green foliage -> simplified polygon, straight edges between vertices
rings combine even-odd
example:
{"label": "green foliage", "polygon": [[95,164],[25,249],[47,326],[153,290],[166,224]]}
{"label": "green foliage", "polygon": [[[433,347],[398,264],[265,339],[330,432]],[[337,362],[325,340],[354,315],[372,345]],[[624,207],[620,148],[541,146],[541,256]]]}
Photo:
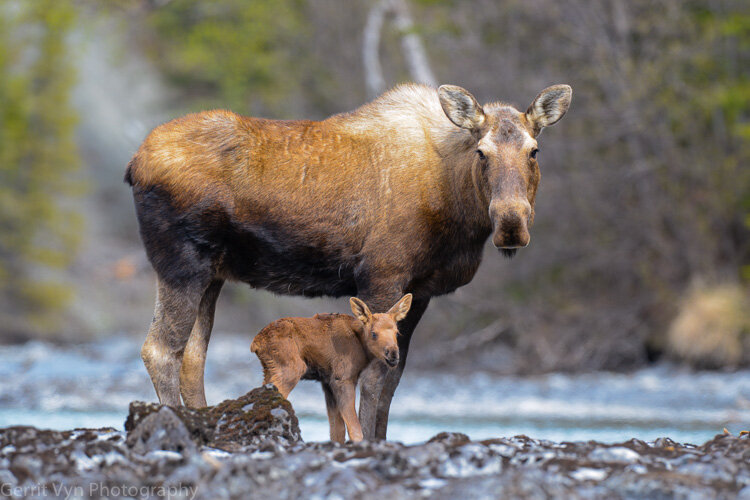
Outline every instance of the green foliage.
{"label": "green foliage", "polygon": [[[714,166],[714,176],[720,179],[718,194],[730,215],[738,218],[738,224],[750,232],[750,171],[747,167],[750,162],[750,9],[730,9],[714,11],[700,10],[695,14],[701,28],[702,44],[707,52],[696,78],[702,83],[703,98],[700,102],[706,114],[710,114],[710,123],[714,128],[718,125],[727,130],[726,136],[717,138],[723,140],[718,144],[723,153]],[[750,283],[750,249],[746,248],[741,263],[740,276]]]}
{"label": "green foliage", "polygon": [[227,107],[242,113],[257,113],[266,107],[284,113],[284,101],[304,79],[302,69],[306,64],[302,56],[305,25],[301,0],[282,0],[249,2],[242,0],[221,0],[209,2],[196,2],[188,0],[175,0],[149,13],[146,18],[147,25],[152,28],[151,50],[155,60],[175,86],[185,89],[190,98],[190,106],[195,109],[214,107]]}
{"label": "green foliage", "polygon": [[54,327],[55,315],[66,303],[69,292],[63,284],[54,279],[54,270],[62,268],[70,263],[76,243],[80,220],[72,210],[64,207],[64,198],[74,191],[76,184],[70,174],[79,166],[74,137],[76,118],[69,101],[73,78],[72,66],[66,57],[66,38],[74,21],[74,10],[68,3],[53,0],[18,3],[15,9],[4,9],[0,18],[0,235],[0,317],[3,321],[0,330],[16,334],[30,330],[44,331]]}

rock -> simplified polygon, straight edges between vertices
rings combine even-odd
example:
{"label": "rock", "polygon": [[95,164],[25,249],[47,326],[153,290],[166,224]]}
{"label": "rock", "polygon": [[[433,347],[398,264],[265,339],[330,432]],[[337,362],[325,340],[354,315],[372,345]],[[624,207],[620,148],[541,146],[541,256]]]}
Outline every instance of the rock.
{"label": "rock", "polygon": [[198,450],[186,426],[169,407],[162,407],[157,411],[149,414],[139,421],[137,425],[128,434],[126,443],[135,453],[142,454],[157,450],[176,452],[182,454],[193,454]]}
{"label": "rock", "polygon": [[302,443],[293,410],[274,388],[266,386],[213,407],[195,410],[134,402],[127,422],[128,434],[112,429],[83,429],[61,432],[24,427],[0,428],[0,479],[5,497],[62,498],[109,497],[224,499],[259,498],[437,498],[587,498],[750,498],[750,436],[719,435],[699,447],[662,438],[651,443],[635,440],[617,444],[589,442],[556,443],[523,436],[476,441],[463,434],[442,433],[425,443],[409,446],[393,442],[363,442],[354,444]]}
{"label": "rock", "polygon": [[570,476],[574,479],[578,481],[600,481],[604,479],[608,476],[608,471],[604,469],[598,469],[583,467],[570,473]]}
{"label": "rock", "polygon": [[597,461],[615,463],[620,463],[627,464],[637,462],[640,456],[637,452],[629,448],[622,446],[613,446],[611,447],[600,447],[595,449],[589,454],[589,458],[593,461]]}
{"label": "rock", "polygon": [[269,384],[258,388],[235,400],[227,400],[215,406],[211,412],[211,417],[216,419],[213,441],[213,447],[226,449],[237,443],[241,446],[256,445],[266,442],[272,442],[287,446],[294,444],[301,441],[301,437],[298,420],[290,403],[278,391],[273,385]]}
{"label": "rock", "polygon": [[454,432],[441,432],[433,437],[427,442],[431,443],[436,442],[441,442],[450,445],[458,445],[466,443],[470,441],[469,437],[466,434]]}
{"label": "rock", "polygon": [[[270,450],[295,444],[301,441],[298,421],[290,403],[284,399],[274,386],[269,384],[255,389],[237,399],[226,400],[215,406],[198,409],[191,409],[184,407],[173,408],[155,403],[134,402],[130,404],[129,414],[125,423],[125,428],[128,433],[128,445],[148,441],[153,434],[153,430],[148,430],[161,421],[171,429],[171,437],[174,441],[173,445],[164,442],[165,436],[158,437],[150,446],[167,446],[167,448],[154,448],[176,451],[175,447],[182,445],[184,450],[188,449],[183,441],[187,437],[193,444],[192,451],[195,446],[208,446],[228,451],[238,451],[249,447],[257,449],[264,447]],[[178,426],[172,422],[172,417],[180,422],[185,432],[178,431]],[[143,435],[149,436],[145,441],[139,437],[130,437]],[[148,420],[152,417],[164,414],[157,420]],[[140,449],[153,449],[144,444]],[[143,431],[139,430],[143,426],[148,426]]]}

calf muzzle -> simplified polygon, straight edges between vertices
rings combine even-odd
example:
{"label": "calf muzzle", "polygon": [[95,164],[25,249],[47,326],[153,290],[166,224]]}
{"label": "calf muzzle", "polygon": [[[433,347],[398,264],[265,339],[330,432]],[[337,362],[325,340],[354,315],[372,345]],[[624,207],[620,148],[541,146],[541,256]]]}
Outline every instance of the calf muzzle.
{"label": "calf muzzle", "polygon": [[399,353],[397,349],[385,349],[385,361],[389,366],[394,367],[399,363]]}

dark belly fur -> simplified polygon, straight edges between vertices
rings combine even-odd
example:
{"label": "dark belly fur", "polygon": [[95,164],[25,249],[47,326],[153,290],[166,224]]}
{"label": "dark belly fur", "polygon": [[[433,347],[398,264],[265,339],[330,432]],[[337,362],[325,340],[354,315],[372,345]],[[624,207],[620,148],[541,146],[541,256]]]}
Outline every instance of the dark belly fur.
{"label": "dark belly fur", "polygon": [[271,234],[267,228],[260,228],[253,230],[231,230],[226,242],[226,248],[220,272],[230,278],[246,282],[256,288],[262,288],[278,294],[301,295],[310,297],[327,295],[335,297],[356,295],[357,290],[354,278],[354,270],[356,263],[353,258],[344,258],[340,249],[319,248],[307,245],[293,237],[275,232]]}
{"label": "dark belly fur", "polygon": [[[374,261],[359,253],[362,248],[352,248],[330,234],[312,233],[304,228],[295,228],[273,221],[239,224],[219,205],[208,203],[193,206],[190,210],[178,210],[172,206],[169,194],[158,188],[134,190],[142,238],[149,258],[160,278],[176,288],[192,282],[205,283],[215,277],[246,282],[254,287],[285,295],[342,297],[358,295],[358,286],[366,289],[370,280],[376,276],[382,281],[382,269],[362,269],[361,263]],[[471,280],[481,260],[483,242],[481,238],[465,238],[451,230],[449,239],[438,232],[432,245],[417,244],[416,240],[407,244],[395,244],[395,248],[415,248],[412,254],[390,256],[395,263],[409,263],[411,274],[407,278],[404,291],[427,297],[450,293]],[[378,255],[379,260],[388,262],[387,255]],[[430,248],[426,253],[417,252],[417,248]]]}

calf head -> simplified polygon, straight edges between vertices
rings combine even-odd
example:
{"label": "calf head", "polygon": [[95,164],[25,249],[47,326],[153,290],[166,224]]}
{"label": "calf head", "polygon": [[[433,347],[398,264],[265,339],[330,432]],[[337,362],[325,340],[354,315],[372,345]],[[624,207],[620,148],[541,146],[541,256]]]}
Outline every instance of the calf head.
{"label": "calf head", "polygon": [[396,366],[399,362],[398,331],[397,322],[405,318],[411,306],[412,294],[406,294],[386,313],[372,313],[366,304],[361,300],[355,297],[350,298],[351,309],[355,317],[361,321],[364,326],[361,338],[365,348],[372,356],[382,360],[392,367]]}
{"label": "calf head", "polygon": [[568,109],[573,94],[569,85],[556,85],[545,89],[538,95],[523,114],[513,107],[502,103],[490,103],[482,107],[471,94],[463,88],[451,85],[444,85],[437,89],[441,105],[446,115],[456,126],[469,130],[476,142],[476,152],[473,159],[476,169],[478,186],[489,203],[489,214],[493,228],[492,240],[494,245],[509,257],[513,256],[517,249],[528,245],[530,240],[529,227],[533,222],[536,191],[541,177],[537,160],[539,151],[537,139],[543,128],[552,125],[561,119]]}

